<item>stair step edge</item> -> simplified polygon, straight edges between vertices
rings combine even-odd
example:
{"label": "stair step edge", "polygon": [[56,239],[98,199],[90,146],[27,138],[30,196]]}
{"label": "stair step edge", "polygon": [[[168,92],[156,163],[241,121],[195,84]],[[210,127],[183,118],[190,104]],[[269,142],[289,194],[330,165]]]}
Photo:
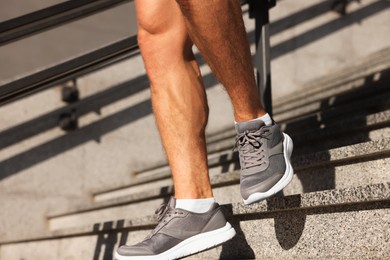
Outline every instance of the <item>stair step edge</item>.
{"label": "stair step edge", "polygon": [[[388,106],[389,102],[390,92],[387,91],[383,93],[378,91],[377,95],[371,96],[366,99],[356,99],[346,103],[335,106],[331,104],[328,108],[324,108],[321,101],[309,103],[302,106],[297,109],[292,109],[287,112],[274,115],[274,119],[278,122],[285,123],[301,120],[310,116],[315,115],[319,115],[323,118],[335,118],[339,117],[348,113],[352,113],[356,110],[361,110],[365,108],[369,108],[375,106],[381,105]],[[328,102],[332,102],[331,100]]]}
{"label": "stair step edge", "polygon": [[[295,173],[304,170],[316,167],[323,167],[332,164],[339,164],[343,161],[357,160],[366,157],[371,158],[374,156],[379,154],[390,155],[390,137],[387,141],[377,140],[351,146],[347,146],[349,151],[341,151],[343,147],[332,149],[334,150],[320,152],[308,155],[303,155],[295,158],[292,162]],[[94,204],[77,208],[71,211],[50,215],[46,218],[51,219],[58,218],[75,214],[124,205],[153,199],[166,197],[172,194],[173,186],[170,185],[147,191],[139,192],[104,201],[97,202]],[[213,188],[234,184],[238,184],[240,179],[240,175],[239,171],[233,171],[222,174],[211,176],[211,181]],[[318,161],[313,164],[316,159]],[[345,156],[342,158],[339,156]]]}
{"label": "stair step edge", "polygon": [[[374,184],[363,186],[340,189],[321,191],[283,197],[275,197],[253,205],[245,206],[241,203],[227,204],[221,205],[226,213],[227,218],[256,214],[258,215],[265,214],[272,212],[278,212],[294,210],[303,210],[313,208],[330,207],[357,204],[367,203],[390,200],[390,183],[384,183]],[[0,242],[0,245],[35,241],[57,239],[68,237],[82,236],[119,231],[123,229],[139,230],[140,229],[151,229],[158,223],[154,215],[140,218],[128,220],[118,220],[66,229],[53,231],[50,235],[40,236],[34,236],[27,238],[16,240],[8,240]]]}
{"label": "stair step edge", "polygon": [[[390,153],[390,138],[384,138],[379,140],[374,140],[366,142],[350,145],[313,153],[301,155],[294,157],[294,153],[292,158],[292,162],[294,169],[310,168],[328,164],[331,163],[336,163],[348,160],[355,159],[359,159],[365,157],[370,157],[382,154],[386,155],[386,154]],[[209,166],[220,164],[229,163],[236,160],[237,153],[230,150],[216,154],[211,158],[209,160]],[[220,160],[224,157],[223,161]]]}
{"label": "stair step edge", "polygon": [[[335,121],[327,122],[325,128],[321,130],[320,134],[318,129],[310,129],[297,133],[294,131],[288,131],[287,133],[293,138],[294,144],[300,142],[301,140],[316,139],[316,140],[331,136],[335,136],[347,133],[346,131],[354,133],[366,129],[371,129],[375,128],[384,127],[387,125],[390,125],[390,109],[383,111],[374,113],[363,116],[359,115],[353,115],[347,118],[343,121]],[[234,143],[235,143],[234,136],[231,136],[223,140],[220,140],[220,142],[207,146],[213,149],[208,149],[209,153],[209,156],[233,147]],[[284,131],[288,130],[288,123],[280,123],[280,128]],[[365,125],[361,125],[363,119],[365,121]]]}

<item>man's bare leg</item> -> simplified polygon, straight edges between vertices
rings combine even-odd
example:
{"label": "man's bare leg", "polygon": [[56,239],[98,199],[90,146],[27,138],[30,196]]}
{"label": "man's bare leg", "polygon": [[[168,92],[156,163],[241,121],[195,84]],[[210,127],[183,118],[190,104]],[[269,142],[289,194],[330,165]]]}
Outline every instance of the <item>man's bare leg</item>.
{"label": "man's bare leg", "polygon": [[177,4],[174,0],[137,0],[136,5],[139,31],[138,36],[139,44],[151,85],[152,102],[157,124],[170,165],[173,177],[175,192],[175,197],[180,199],[207,198],[212,197],[207,164],[207,157],[205,141],[205,128],[208,118],[208,109],[205,91],[199,69],[192,52],[192,43],[187,32],[183,17]]}
{"label": "man's bare leg", "polygon": [[[192,43],[187,33],[183,18],[177,4],[174,0],[137,0],[136,5],[139,24],[139,43],[151,84],[152,102],[158,127],[168,158],[171,167],[175,188],[175,198],[171,198],[165,209],[159,212],[159,224],[143,242],[133,245],[124,245],[118,248],[115,254],[115,260],[146,259],[177,259],[215,246],[231,239],[236,233],[234,229],[226,220],[220,206],[212,199],[199,199],[212,197],[207,165],[207,157],[205,141],[205,128],[208,116],[208,109],[205,92],[198,67],[191,49]],[[197,210],[192,210],[195,204]],[[181,206],[177,205],[182,202]]]}
{"label": "man's bare leg", "polygon": [[255,81],[249,46],[246,36],[239,0],[209,0],[205,1],[193,0],[177,0],[183,13],[189,34],[216,76],[226,89],[231,99],[234,108],[235,120],[240,123],[235,125],[237,132],[236,143],[238,148],[241,168],[240,189],[245,204],[249,204],[263,200],[282,190],[291,180],[293,176],[293,171],[290,160],[293,147],[291,138],[280,130],[277,124],[274,124],[268,114],[266,114],[261,104]]}
{"label": "man's bare leg", "polygon": [[242,17],[242,11],[238,0],[209,0],[205,1],[193,0],[177,0],[184,16],[189,34],[191,38],[220,82],[224,85],[231,99],[234,109],[235,118],[237,122],[253,119],[264,115],[265,112],[260,100],[253,71],[249,46]]}

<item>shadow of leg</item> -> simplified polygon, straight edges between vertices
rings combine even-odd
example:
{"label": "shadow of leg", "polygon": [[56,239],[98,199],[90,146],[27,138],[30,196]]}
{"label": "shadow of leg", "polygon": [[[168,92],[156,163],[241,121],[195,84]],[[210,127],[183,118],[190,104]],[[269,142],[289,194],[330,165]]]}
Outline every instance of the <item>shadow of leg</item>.
{"label": "shadow of leg", "polygon": [[[288,250],[294,247],[298,242],[304,230],[305,226],[306,217],[306,213],[296,210],[292,211],[288,211],[278,213],[280,214],[275,214],[274,221],[275,232],[276,238],[280,245],[284,250]],[[267,200],[269,210],[284,208],[284,209],[291,208],[296,208],[300,206],[301,202],[301,198],[299,195],[287,198],[276,198]]]}
{"label": "shadow of leg", "polygon": [[276,237],[280,245],[284,250],[288,250],[294,247],[298,242],[303,232],[305,226],[306,216],[304,213],[298,212],[287,212],[282,215],[278,215],[274,220],[275,232]]}
{"label": "shadow of leg", "polygon": [[[222,245],[222,250],[220,255],[220,259],[254,259],[255,255],[253,250],[248,243],[244,234],[240,226],[240,219],[233,217],[228,219],[230,224],[234,227],[236,231],[236,235],[234,238]],[[230,211],[225,213],[226,216],[232,216],[232,211],[231,206],[229,209],[225,208],[223,209]]]}

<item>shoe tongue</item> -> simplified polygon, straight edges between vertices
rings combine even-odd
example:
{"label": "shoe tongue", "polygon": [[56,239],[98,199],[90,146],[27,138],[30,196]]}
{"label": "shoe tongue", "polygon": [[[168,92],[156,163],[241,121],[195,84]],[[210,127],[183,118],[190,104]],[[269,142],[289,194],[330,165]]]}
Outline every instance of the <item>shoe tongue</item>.
{"label": "shoe tongue", "polygon": [[167,208],[175,208],[176,204],[176,199],[172,196],[169,201],[167,206],[169,207]]}
{"label": "shoe tongue", "polygon": [[237,133],[242,133],[246,131],[256,131],[260,129],[261,127],[265,126],[265,124],[262,120],[258,119],[254,120],[245,122],[237,123],[235,126]]}

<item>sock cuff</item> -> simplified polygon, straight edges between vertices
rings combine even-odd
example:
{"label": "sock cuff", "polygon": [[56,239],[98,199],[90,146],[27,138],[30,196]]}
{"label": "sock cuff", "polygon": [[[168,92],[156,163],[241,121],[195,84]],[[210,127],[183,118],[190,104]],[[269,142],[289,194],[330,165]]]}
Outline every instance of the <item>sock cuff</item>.
{"label": "sock cuff", "polygon": [[205,199],[176,199],[176,203],[175,208],[178,208],[197,213],[204,213],[208,211],[212,205],[216,202],[215,198],[207,198]]}
{"label": "sock cuff", "polygon": [[[273,124],[273,120],[272,119],[268,113],[266,113],[266,114],[260,117],[246,121],[244,122],[249,122],[253,121],[260,120],[264,122],[266,126],[271,126]],[[234,121],[235,125],[239,124],[240,123],[244,123],[242,122],[238,122]]]}

